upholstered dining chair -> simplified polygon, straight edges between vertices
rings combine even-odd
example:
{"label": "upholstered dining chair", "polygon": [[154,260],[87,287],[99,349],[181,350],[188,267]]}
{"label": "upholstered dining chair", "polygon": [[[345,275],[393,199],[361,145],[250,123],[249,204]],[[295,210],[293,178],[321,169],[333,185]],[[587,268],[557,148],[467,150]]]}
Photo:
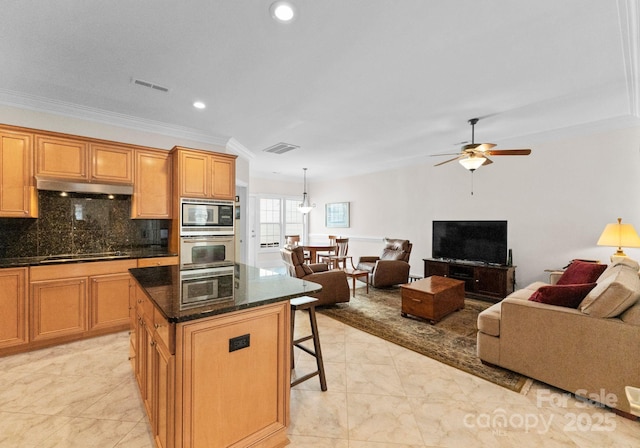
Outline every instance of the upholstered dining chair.
{"label": "upholstered dining chair", "polygon": [[352,257],[348,255],[348,250],[349,238],[337,238],[335,241],[336,249],[335,254],[329,255],[324,255],[319,257],[319,262],[328,264],[329,268],[340,268],[340,263],[342,263],[342,268],[346,268],[348,259],[351,263],[352,268],[353,266],[353,262]]}

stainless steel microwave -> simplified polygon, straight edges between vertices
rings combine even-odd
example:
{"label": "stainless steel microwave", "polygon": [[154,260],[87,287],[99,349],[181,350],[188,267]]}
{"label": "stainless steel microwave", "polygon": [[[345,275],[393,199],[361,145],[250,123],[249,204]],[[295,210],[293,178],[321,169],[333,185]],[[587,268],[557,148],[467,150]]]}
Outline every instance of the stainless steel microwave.
{"label": "stainless steel microwave", "polygon": [[198,199],[180,198],[180,236],[187,236],[212,235],[234,235],[234,220],[235,222],[234,209],[235,203],[231,201],[207,199]]}
{"label": "stainless steel microwave", "polygon": [[234,265],[235,259],[235,240],[234,236],[214,236],[180,237],[180,265],[181,269],[192,269],[210,267]]}

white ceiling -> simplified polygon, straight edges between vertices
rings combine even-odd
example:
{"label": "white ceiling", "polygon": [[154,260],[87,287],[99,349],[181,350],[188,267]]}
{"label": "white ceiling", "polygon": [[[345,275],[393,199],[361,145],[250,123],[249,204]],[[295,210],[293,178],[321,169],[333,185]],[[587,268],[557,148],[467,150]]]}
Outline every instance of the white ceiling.
{"label": "white ceiling", "polygon": [[[484,117],[476,127],[476,140],[497,143],[499,148],[532,146],[541,136],[637,121],[640,117],[640,0],[292,0],[300,14],[292,24],[275,23],[268,10],[272,0],[57,0],[5,0],[0,15],[0,99],[2,103],[53,111],[146,129],[162,129],[166,134],[197,136],[203,141],[220,142],[233,138],[232,144],[252,152],[251,175],[301,178],[303,167],[309,167],[308,179],[339,177],[410,164],[443,161],[429,154],[458,151],[461,142],[470,140],[469,118]],[[266,154],[262,150],[281,141],[301,147],[283,155]],[[133,77],[169,88],[169,94],[132,84]],[[208,107],[202,111],[192,107],[193,100],[204,100]]]}

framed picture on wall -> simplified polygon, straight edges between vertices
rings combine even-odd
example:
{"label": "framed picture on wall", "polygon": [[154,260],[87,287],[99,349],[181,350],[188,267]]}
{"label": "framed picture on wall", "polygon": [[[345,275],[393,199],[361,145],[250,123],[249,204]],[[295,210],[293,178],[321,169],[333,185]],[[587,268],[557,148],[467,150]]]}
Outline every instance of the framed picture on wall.
{"label": "framed picture on wall", "polygon": [[340,202],[336,203],[327,203],[325,207],[325,223],[326,227],[333,228],[346,228],[350,226],[349,221],[349,202]]}

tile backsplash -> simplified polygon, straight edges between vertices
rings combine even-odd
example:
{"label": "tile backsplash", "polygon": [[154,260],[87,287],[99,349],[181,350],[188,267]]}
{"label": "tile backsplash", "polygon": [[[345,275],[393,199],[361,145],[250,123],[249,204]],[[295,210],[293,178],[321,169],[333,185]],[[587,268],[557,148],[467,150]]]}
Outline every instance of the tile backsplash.
{"label": "tile backsplash", "polygon": [[119,196],[109,199],[104,195],[70,194],[63,198],[59,192],[39,191],[39,219],[19,218],[0,218],[0,258],[6,258],[107,252],[118,251],[129,251],[133,249],[155,246],[166,246],[166,236],[169,222],[165,220],[134,220],[130,218],[131,196]]}

